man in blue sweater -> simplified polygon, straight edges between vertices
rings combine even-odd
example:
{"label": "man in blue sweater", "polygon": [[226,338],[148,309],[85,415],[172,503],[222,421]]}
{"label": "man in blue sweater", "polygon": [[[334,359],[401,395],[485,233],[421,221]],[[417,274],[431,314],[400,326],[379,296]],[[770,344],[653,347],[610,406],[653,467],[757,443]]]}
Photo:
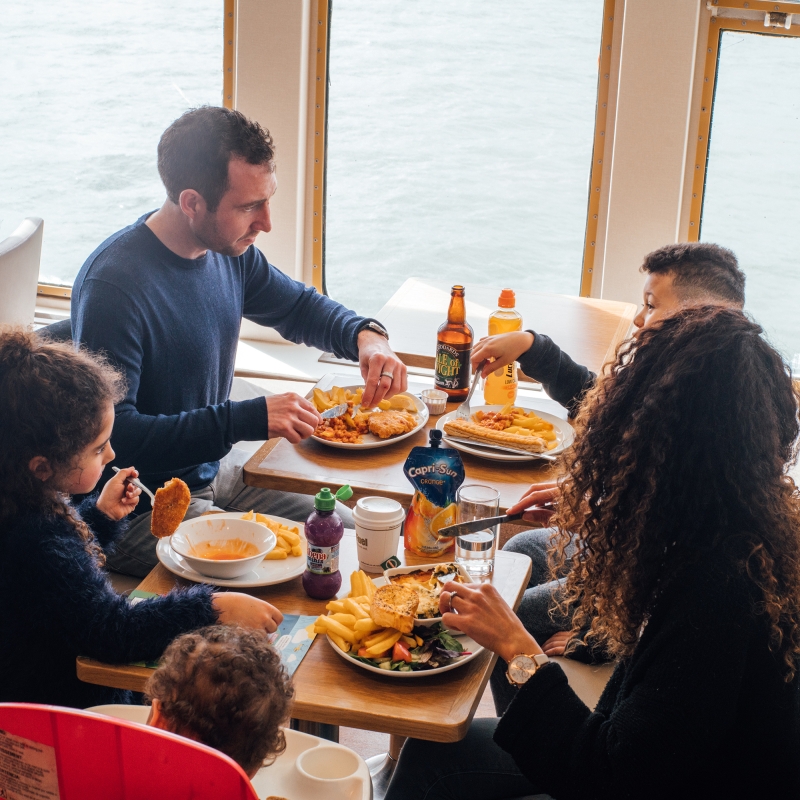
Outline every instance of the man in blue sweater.
{"label": "man in blue sweater", "polygon": [[[283,274],[253,245],[258,233],[271,231],[270,200],[277,188],[273,142],[268,132],[236,111],[206,106],[186,113],[165,130],[158,147],[158,168],[168,196],[161,208],[111,236],[90,255],[75,280],[72,297],[72,338],[105,355],[127,375],[128,394],[116,409],[114,444],[119,464],[136,466],[144,483],[154,489],[172,477],[181,477],[194,495],[187,517],[196,516],[213,507],[263,511],[303,521],[313,506],[310,498],[245,487],[240,477],[245,455],[232,447],[235,442],[282,436],[294,443],[311,436],[321,418],[313,405],[293,392],[235,402],[229,399],[242,317],[276,329],[282,336],[359,362],[365,382],[364,402],[369,405],[406,389],[406,369],[388,345],[388,335],[378,321],[365,318]],[[147,506],[107,560],[112,569],[134,575],[146,575],[157,562]]]}

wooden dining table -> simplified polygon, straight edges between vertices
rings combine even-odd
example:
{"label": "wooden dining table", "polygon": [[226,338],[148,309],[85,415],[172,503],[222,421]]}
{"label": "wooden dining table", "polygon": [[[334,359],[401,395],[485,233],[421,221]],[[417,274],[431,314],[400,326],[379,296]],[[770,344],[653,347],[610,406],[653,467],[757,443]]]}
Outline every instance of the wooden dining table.
{"label": "wooden dining table", "polygon": [[[337,487],[348,483],[354,492],[347,504],[352,506],[362,497],[378,495],[395,499],[405,507],[410,504],[414,489],[403,472],[403,466],[411,447],[428,445],[428,431],[436,425],[438,417],[431,416],[423,428],[410,437],[377,449],[341,449],[310,438],[295,445],[282,438],[267,441],[245,464],[243,478],[247,485],[309,495],[315,495],[322,486]],[[496,461],[461,452],[466,482],[491,485],[499,490],[501,511],[517,502],[525,489],[532,483],[553,479],[555,473],[550,462],[541,460],[511,461]],[[315,386],[324,390],[352,383],[352,377],[327,373]],[[543,397],[529,403],[542,411],[566,418],[566,411],[540,393]],[[416,394],[433,384],[410,381],[409,393]],[[449,403],[446,411],[453,411],[459,404]]]}
{"label": "wooden dining table", "polygon": [[[388,733],[396,737],[413,737],[442,742],[458,741],[465,735],[488,681],[496,656],[486,650],[464,665],[442,674],[410,678],[376,675],[336,654],[325,636],[318,635],[293,676],[295,695],[292,711],[293,719]],[[85,682],[142,692],[153,670],[142,666],[106,664],[80,657],[77,661],[77,676]],[[301,577],[297,577],[285,583],[244,590],[273,604],[286,614],[311,615],[326,614],[325,602],[309,598],[302,589]],[[530,576],[531,562],[527,556],[499,551],[491,580],[505,600],[514,608],[518,605]],[[193,585],[187,581],[172,574],[159,563],[137,588],[143,591],[164,594],[176,587]],[[349,590],[349,576],[358,566],[354,531],[346,531],[341,544],[340,561],[343,583],[338,596],[345,596]],[[404,564],[426,564],[432,560],[412,556],[398,542],[398,556]]]}

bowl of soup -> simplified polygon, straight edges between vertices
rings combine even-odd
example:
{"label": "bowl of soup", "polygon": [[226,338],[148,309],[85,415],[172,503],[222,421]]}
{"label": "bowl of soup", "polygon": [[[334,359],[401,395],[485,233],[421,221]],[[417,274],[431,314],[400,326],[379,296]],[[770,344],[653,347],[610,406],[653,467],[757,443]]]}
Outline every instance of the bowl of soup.
{"label": "bowl of soup", "polygon": [[193,570],[205,576],[226,579],[239,577],[253,570],[276,545],[276,536],[270,529],[257,522],[243,519],[215,518],[214,514],[185,521],[170,538],[170,546]]}

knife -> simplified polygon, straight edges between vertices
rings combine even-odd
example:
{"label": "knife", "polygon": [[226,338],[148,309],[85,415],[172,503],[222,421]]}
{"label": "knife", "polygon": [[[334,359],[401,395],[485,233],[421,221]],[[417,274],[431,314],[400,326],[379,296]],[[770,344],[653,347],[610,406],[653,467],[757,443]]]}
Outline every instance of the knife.
{"label": "knife", "polygon": [[507,453],[518,454],[550,461],[557,461],[557,456],[542,452],[536,453],[529,451],[517,449],[505,446],[490,444],[453,436],[446,433],[444,435],[445,440],[450,440],[470,445],[474,447],[491,449]]}
{"label": "knife", "polygon": [[437,537],[441,538],[459,536],[493,527],[498,524],[509,522],[522,519],[524,512],[520,512],[510,515],[504,515],[492,517],[460,523],[439,529]]}
{"label": "knife", "polygon": [[348,403],[342,403],[327,410],[321,413],[321,419],[329,419],[339,417],[346,413],[348,409]]}

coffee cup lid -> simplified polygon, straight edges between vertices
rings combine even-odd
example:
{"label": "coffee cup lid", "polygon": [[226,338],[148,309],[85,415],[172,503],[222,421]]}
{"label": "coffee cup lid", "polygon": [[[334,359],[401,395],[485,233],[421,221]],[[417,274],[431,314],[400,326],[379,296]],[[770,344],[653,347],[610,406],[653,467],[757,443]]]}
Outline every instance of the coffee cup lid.
{"label": "coffee cup lid", "polygon": [[386,526],[393,526],[403,521],[405,513],[400,503],[389,498],[374,496],[376,497],[366,497],[359,499],[353,511],[354,520],[365,527]]}

